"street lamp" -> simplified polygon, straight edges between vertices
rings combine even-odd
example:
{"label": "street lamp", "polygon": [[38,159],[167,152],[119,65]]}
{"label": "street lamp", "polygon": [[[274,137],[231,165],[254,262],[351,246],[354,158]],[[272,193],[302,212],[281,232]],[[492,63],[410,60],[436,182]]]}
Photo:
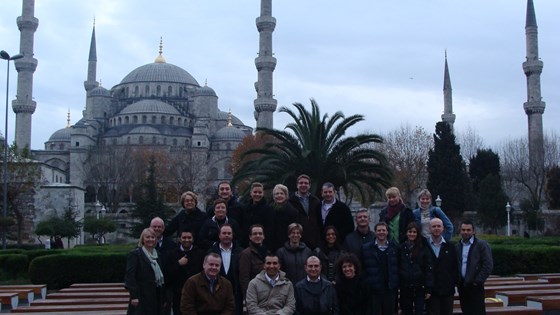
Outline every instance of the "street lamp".
{"label": "street lamp", "polygon": [[438,194],[436,199],[436,201],[435,199],[436,205],[437,207],[441,207],[442,200]]}
{"label": "street lamp", "polygon": [[511,236],[510,216],[511,206],[509,202],[508,201],[506,205],[507,219],[507,236]]}
{"label": "street lamp", "polygon": [[2,50],[0,53],[0,58],[7,61],[7,68],[6,89],[5,112],[4,146],[3,176],[3,217],[2,238],[2,245],[3,249],[6,249],[6,240],[7,228],[6,224],[7,220],[7,214],[8,200],[7,196],[8,184],[8,171],[7,167],[8,155],[8,108],[9,104],[8,100],[9,92],[9,79],[10,61],[19,59],[24,57],[22,54],[17,54],[11,57],[6,51]]}

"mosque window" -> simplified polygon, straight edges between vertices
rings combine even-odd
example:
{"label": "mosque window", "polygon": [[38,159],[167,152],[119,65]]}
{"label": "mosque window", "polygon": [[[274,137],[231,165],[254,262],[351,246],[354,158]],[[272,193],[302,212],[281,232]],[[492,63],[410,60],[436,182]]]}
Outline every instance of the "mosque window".
{"label": "mosque window", "polygon": [[152,144],[156,144],[157,140],[156,136],[153,136],[152,139]]}
{"label": "mosque window", "polygon": [[147,116],[143,115],[142,118],[142,123],[147,123]]}
{"label": "mosque window", "polygon": [[62,143],[59,144],[59,149],[62,150],[64,150],[64,144]]}
{"label": "mosque window", "polygon": [[154,124],[156,123],[156,116],[152,116],[151,119],[151,123]]}
{"label": "mosque window", "polygon": [[135,114],[135,116],[133,116],[133,123],[136,123],[134,124],[138,123],[138,118]]}
{"label": "mosque window", "polygon": [[118,117],[118,125],[121,125],[122,124],[122,120],[121,117]]}
{"label": "mosque window", "polygon": [[168,96],[172,96],[172,92],[173,92],[172,86],[168,86]]}
{"label": "mosque window", "polygon": [[75,146],[78,147],[80,146],[78,145],[80,145],[78,141],[76,143],[75,141]]}
{"label": "mosque window", "polygon": [[139,144],[143,144],[144,143],[143,138],[143,136],[139,136]]}
{"label": "mosque window", "polygon": [[53,150],[55,149],[56,145],[53,143],[50,144],[50,149]]}
{"label": "mosque window", "polygon": [[144,92],[145,96],[149,96],[149,85],[146,85],[145,88],[145,94]]}
{"label": "mosque window", "polygon": [[135,86],[134,92],[134,96],[137,97],[139,96],[139,87],[137,86]]}
{"label": "mosque window", "polygon": [[161,95],[161,86],[159,85],[157,85],[156,90],[156,95],[159,96]]}
{"label": "mosque window", "polygon": [[161,124],[165,124],[166,122],[165,116],[161,116]]}
{"label": "mosque window", "polygon": [[125,124],[129,124],[129,116],[125,116]]}
{"label": "mosque window", "polygon": [[130,144],[131,141],[130,136],[126,138],[128,139],[126,140],[127,144]]}
{"label": "mosque window", "polygon": [[163,144],[166,145],[167,145],[167,138],[163,138]]}
{"label": "mosque window", "polygon": [[178,118],[177,123],[179,126],[181,125],[182,121],[182,119],[180,118]]}
{"label": "mosque window", "polygon": [[201,141],[199,141],[196,143],[198,144],[196,145],[200,147],[201,145]]}
{"label": "mosque window", "polygon": [[172,141],[173,146],[177,146],[177,142],[178,144],[177,139],[173,139],[173,143]]}
{"label": "mosque window", "polygon": [[172,125],[174,124],[174,117],[170,117],[169,120],[169,124]]}
{"label": "mosque window", "polygon": [[112,144],[115,145],[117,144],[117,139],[115,138],[112,139]]}
{"label": "mosque window", "polygon": [[129,89],[127,86],[125,89],[125,96],[128,97],[129,95]]}

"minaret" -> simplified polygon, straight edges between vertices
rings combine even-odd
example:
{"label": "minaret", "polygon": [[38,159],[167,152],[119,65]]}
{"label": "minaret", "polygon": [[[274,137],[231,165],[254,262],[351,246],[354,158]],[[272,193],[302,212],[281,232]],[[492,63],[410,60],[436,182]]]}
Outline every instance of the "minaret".
{"label": "minaret", "polygon": [[96,74],[97,58],[96,47],[95,24],[95,19],[94,22],[91,38],[89,53],[88,64],[87,79],[84,83],[84,87],[86,91],[86,93],[99,86],[99,84],[96,80]]}
{"label": "minaret", "polygon": [[528,0],[527,4],[526,23],[525,29],[526,37],[526,60],[523,64],[523,69],[527,79],[527,102],[524,103],[524,110],[528,117],[529,162],[531,171],[538,171],[538,169],[544,169],[544,144],[542,116],[545,109],[545,102],[542,101],[541,93],[540,76],[542,72],[543,62],[539,60],[538,51],[538,28],[537,26],[533,0]]}
{"label": "minaret", "polygon": [[276,59],[273,55],[272,48],[272,34],[275,28],[276,20],[271,14],[272,8],[272,0],[261,0],[261,14],[256,20],[256,25],[259,32],[259,51],[258,56],[255,60],[255,64],[258,71],[258,80],[255,85],[257,97],[254,101],[256,123],[257,128],[273,128],[273,113],[276,109],[278,101],[273,98],[273,74],[276,64]]}
{"label": "minaret", "polygon": [[447,52],[445,52],[445,56],[444,79],[443,89],[444,97],[444,112],[441,116],[443,122],[446,122],[449,126],[452,132],[454,130],[453,126],[456,118],[456,114],[453,114],[452,98],[452,90],[450,78],[448,65],[447,58]]}
{"label": "minaret", "polygon": [[32,115],[36,108],[36,103],[33,99],[33,75],[37,66],[37,59],[34,58],[33,48],[34,42],[34,35],[39,23],[38,19],[34,17],[34,0],[23,0],[22,9],[22,16],[17,18],[17,25],[20,31],[20,52],[24,57],[15,61],[15,67],[18,72],[17,91],[16,99],[12,101],[12,106],[16,116],[16,120],[15,141],[19,148],[30,147],[31,143]]}

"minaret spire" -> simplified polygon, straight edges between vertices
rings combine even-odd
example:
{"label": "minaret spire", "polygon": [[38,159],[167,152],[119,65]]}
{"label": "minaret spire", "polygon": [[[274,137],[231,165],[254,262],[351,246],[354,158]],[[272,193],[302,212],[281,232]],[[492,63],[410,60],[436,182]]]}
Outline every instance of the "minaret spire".
{"label": "minaret spire", "polygon": [[258,80],[255,85],[257,97],[254,101],[255,113],[255,117],[257,124],[257,128],[273,128],[273,114],[277,106],[277,101],[273,97],[273,74],[276,64],[276,59],[273,55],[272,48],[272,34],[276,25],[276,20],[272,15],[272,0],[261,0],[261,14],[256,20],[256,25],[259,32],[259,51],[258,56],[255,60],[255,64],[258,71]]}
{"label": "minaret spire", "polygon": [[17,25],[20,31],[20,52],[24,57],[14,61],[15,66],[18,73],[17,90],[16,99],[12,101],[12,108],[16,115],[16,122],[15,141],[19,148],[31,147],[31,139],[32,115],[36,108],[36,103],[33,99],[33,75],[36,69],[38,62],[34,57],[33,47],[34,43],[34,35],[39,23],[38,19],[34,17],[34,0],[23,0],[22,5],[22,16],[17,18]]}
{"label": "minaret spire", "polygon": [[456,117],[453,113],[452,98],[452,90],[447,58],[447,51],[445,51],[444,81],[443,87],[444,99],[444,112],[441,116],[443,122],[446,122],[449,126],[453,133],[453,127]]}
{"label": "minaret spire", "polygon": [[94,20],[92,32],[89,52],[88,65],[87,79],[84,83],[84,87],[86,91],[86,93],[90,91],[99,85],[96,79],[97,54],[96,49],[95,23],[95,18]]}
{"label": "minaret spire", "polygon": [[525,28],[526,40],[526,60],[523,64],[523,69],[527,79],[527,102],[524,103],[524,110],[528,117],[529,160],[531,172],[541,172],[538,170],[544,170],[544,142],[542,116],[545,109],[545,102],[542,101],[541,92],[540,76],[543,68],[543,62],[539,59],[538,50],[538,30],[533,0],[527,0],[526,24]]}

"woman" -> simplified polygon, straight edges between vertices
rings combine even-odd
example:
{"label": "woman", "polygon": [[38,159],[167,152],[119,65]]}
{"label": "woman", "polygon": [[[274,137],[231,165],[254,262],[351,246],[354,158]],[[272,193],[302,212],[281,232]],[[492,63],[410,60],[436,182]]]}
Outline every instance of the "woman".
{"label": "woman", "polygon": [[152,228],[147,228],[142,231],[137,248],[128,254],[125,278],[125,288],[130,292],[130,299],[127,314],[144,315],[158,315],[163,313],[164,289],[163,291],[164,277],[160,265],[160,258],[157,251],[154,247],[156,242],[156,234]]}
{"label": "woman", "polygon": [[328,226],[324,228],[323,241],[319,247],[315,249],[315,255],[321,260],[322,272],[326,277],[326,279],[332,282],[335,281],[335,264],[342,251],[341,247],[338,241],[338,232],[334,226]]}
{"label": "woman", "polygon": [[227,202],[223,199],[217,199],[214,203],[214,216],[211,218],[206,220],[200,229],[199,237],[199,241],[198,246],[205,250],[209,250],[215,242],[219,242],[219,232],[221,227],[226,223],[232,226],[234,242],[239,234],[239,226],[237,222],[227,216]]}
{"label": "woman", "polygon": [[389,187],[385,193],[387,200],[387,206],[381,210],[378,221],[387,223],[389,230],[389,238],[396,242],[394,243],[400,244],[406,240],[406,228],[409,223],[416,221],[412,210],[403,203],[400,191],[397,187]]}
{"label": "woman", "polygon": [[442,209],[438,207],[434,207],[432,204],[432,195],[428,189],[423,189],[418,196],[419,204],[419,208],[415,209],[413,213],[415,217],[416,224],[421,227],[421,233],[424,238],[428,239],[430,234],[430,221],[434,218],[438,218],[442,220],[445,228],[443,235],[446,241],[450,241],[453,235],[454,229],[453,225],[451,221],[442,210]]}
{"label": "woman", "polygon": [[424,310],[425,300],[429,299],[433,285],[433,268],[430,249],[425,244],[419,234],[419,230],[415,222],[408,224],[406,232],[407,240],[401,244],[400,249],[399,283],[400,291],[400,304],[403,315],[422,315]]}
{"label": "woman", "polygon": [[340,315],[361,315],[366,314],[366,307],[369,303],[367,301],[367,294],[361,280],[361,266],[359,260],[355,254],[351,253],[343,253],[338,259],[336,263],[336,276],[335,287],[337,292],[338,302],[340,310]]}
{"label": "woman", "polygon": [[198,236],[201,227],[207,219],[207,215],[197,207],[197,195],[191,191],[187,191],[182,194],[180,199],[182,208],[166,227],[164,231],[164,236],[171,236],[175,233],[178,234],[183,231],[191,231],[194,236]]}
{"label": "woman", "polygon": [[311,256],[312,252],[301,240],[303,228],[299,223],[291,223],[288,228],[288,237],[289,239],[282,248],[278,249],[277,254],[282,270],[286,273],[286,277],[293,283],[296,283],[306,277],[306,273],[304,268],[307,258]]}
{"label": "woman", "polygon": [[246,247],[250,244],[249,243],[250,227],[256,224],[261,224],[267,234],[265,239],[268,243],[271,222],[270,221],[272,209],[271,208],[264,197],[264,189],[263,184],[256,182],[251,184],[250,193],[250,198],[247,204],[243,206],[240,216],[241,234],[240,238],[241,246]]}
{"label": "woman", "polygon": [[273,190],[273,202],[271,205],[272,209],[271,214],[271,220],[272,224],[270,233],[271,237],[267,245],[268,245],[271,252],[275,252],[284,245],[287,239],[286,234],[289,225],[297,221],[298,212],[288,201],[288,188],[281,184],[277,184]]}

